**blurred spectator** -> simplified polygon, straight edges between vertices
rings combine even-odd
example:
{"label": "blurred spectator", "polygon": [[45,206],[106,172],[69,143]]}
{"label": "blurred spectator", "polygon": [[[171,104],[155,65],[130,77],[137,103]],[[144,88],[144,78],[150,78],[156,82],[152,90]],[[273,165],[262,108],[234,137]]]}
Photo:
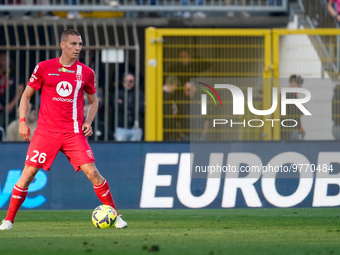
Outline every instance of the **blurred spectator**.
{"label": "blurred spectator", "polygon": [[138,105],[139,104],[138,110],[139,110],[138,114],[139,122],[140,123],[136,122],[136,102],[135,79],[135,75],[129,72],[123,76],[123,85],[124,89],[120,90],[118,94],[118,100],[116,105],[118,105],[118,127],[116,128],[114,136],[116,141],[141,141],[143,133],[142,127],[144,120],[144,92],[139,91]]}
{"label": "blurred spectator", "polygon": [[185,87],[184,85],[188,82],[190,83],[190,78],[199,76],[196,74],[206,71],[210,67],[211,63],[204,60],[194,55],[192,51],[188,49],[181,49],[175,63],[166,68],[166,72],[170,75],[165,79],[165,83],[163,86],[163,98],[164,104],[163,108],[164,120],[164,129],[167,130],[164,134],[164,139],[169,141],[178,140],[182,139],[178,135],[177,131],[180,127],[179,126],[178,114],[179,102],[180,98],[183,97],[183,91]]}
{"label": "blurred spectator", "polygon": [[340,140],[340,84],[334,88],[334,92],[332,102],[332,115],[333,125],[332,132],[335,139]]}
{"label": "blurred spectator", "polygon": [[[126,67],[126,63],[116,63],[114,64],[115,66],[112,73],[111,78],[112,83],[111,81],[109,88],[110,92],[115,93],[116,91],[116,86],[118,83],[118,90],[123,89],[123,79],[125,74],[129,72],[135,74],[136,72],[136,67],[129,61],[128,67],[127,65]],[[144,88],[142,82],[144,79],[141,73],[139,74],[140,88],[143,92],[144,90]],[[116,73],[116,65],[118,65],[118,73]],[[116,75],[118,79],[117,84],[116,83]]]}
{"label": "blurred spectator", "polygon": [[[68,11],[67,16],[68,19],[81,19],[83,18],[81,14],[80,15],[79,11]],[[77,5],[79,4],[78,0],[67,0],[67,4],[70,5]]]}
{"label": "blurred spectator", "polygon": [[179,119],[180,123],[180,129],[181,131],[180,136],[182,141],[202,141],[206,140],[206,136],[208,131],[209,122],[201,115],[201,101],[200,96],[197,92],[196,86],[191,86],[190,82],[186,82],[184,86],[182,102],[179,106],[179,115],[182,117]]}
{"label": "blurred spectator", "polygon": [[[200,12],[196,12],[192,15],[193,17],[194,18],[206,18],[206,14],[202,12],[198,11]],[[191,13],[188,11],[186,11],[182,13],[182,17],[185,18],[191,18]],[[203,0],[195,0],[195,4],[199,6],[202,6],[203,4]],[[184,6],[188,6],[189,4],[189,0],[182,0],[182,5]]]}
{"label": "blurred spectator", "polygon": [[168,68],[167,72],[170,73],[174,73],[170,75],[172,76],[178,73],[182,74],[177,76],[178,80],[178,89],[182,90],[184,87],[185,82],[189,82],[191,77],[197,77],[197,73],[199,73],[203,72],[209,68],[210,67],[210,63],[196,56],[195,55],[192,50],[186,49],[181,49],[178,54],[179,54],[178,58],[177,58],[175,63]]}
{"label": "blurred spectator", "polygon": [[[20,118],[18,116],[18,118],[10,123],[7,128],[7,141],[17,141],[22,142],[26,141],[19,135],[19,122]],[[37,126],[37,113],[35,108],[33,108],[35,107],[31,105],[30,104],[29,109],[26,119],[26,122],[29,127],[30,127],[31,133],[31,137],[32,137]]]}
{"label": "blurred spectator", "polygon": [[180,95],[179,94],[180,90],[178,90],[179,80],[175,75],[167,77],[163,86],[163,112],[164,118],[163,125],[165,130],[163,139],[166,141],[175,141],[181,139],[175,131],[179,128],[179,124],[176,118],[175,118],[178,114],[178,103]]}
{"label": "blurred spectator", "polygon": [[[235,5],[235,0],[225,0],[226,5]],[[241,12],[241,16],[245,18],[247,18],[251,16],[248,12],[243,12],[245,11]],[[235,14],[232,12],[228,12],[227,15],[227,17],[231,18],[235,17]],[[242,5],[246,5],[246,0],[240,0],[236,2],[238,4],[240,1]]]}
{"label": "blurred spectator", "polygon": [[[5,123],[5,118],[6,111],[9,115],[9,123],[16,119],[16,113],[15,109],[16,105],[19,100],[24,89],[24,83],[22,80],[16,81],[16,71],[12,61],[10,59],[9,67],[6,71],[7,63],[7,58],[6,51],[0,51],[0,126],[4,127]],[[10,104],[6,105],[6,92],[7,88],[9,91],[9,103]],[[8,77],[8,85],[6,83]],[[18,87],[16,88],[17,83],[18,83]]]}
{"label": "blurred spectator", "polygon": [[[281,127],[281,139],[284,140],[302,140],[304,137],[305,133],[301,123],[301,119],[302,113],[298,107],[294,104],[288,104],[286,107],[286,116],[282,116],[286,119],[291,119],[296,121],[286,121],[285,124],[286,125],[290,127]],[[290,76],[289,81],[289,86],[292,87],[299,88],[301,87],[303,83],[303,78],[299,75],[295,75],[295,74]],[[287,99],[296,99],[298,98],[297,93],[287,93]],[[291,127],[297,124],[295,127]]]}
{"label": "blurred spectator", "polygon": [[340,17],[339,13],[340,9],[340,0],[328,0],[328,10],[331,15],[339,22],[340,22]]}

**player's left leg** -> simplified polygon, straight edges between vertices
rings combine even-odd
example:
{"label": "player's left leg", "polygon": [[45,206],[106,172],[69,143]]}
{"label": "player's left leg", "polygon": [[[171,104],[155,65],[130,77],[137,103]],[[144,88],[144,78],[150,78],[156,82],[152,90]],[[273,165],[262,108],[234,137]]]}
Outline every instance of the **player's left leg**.
{"label": "player's left leg", "polygon": [[72,165],[76,171],[82,170],[91,182],[94,188],[95,192],[99,199],[104,205],[108,205],[116,209],[110,190],[109,186],[107,182],[100,173],[97,168],[95,164],[95,159],[93,155],[92,151],[88,142],[83,134],[76,135],[72,134],[64,134],[64,141],[61,150],[69,160]]}
{"label": "player's left leg", "polygon": [[[116,209],[111,193],[108,182],[104,178],[100,173],[97,168],[95,164],[95,159],[91,149],[86,138],[83,134],[76,135],[72,134],[64,134],[64,142],[61,150],[66,156],[76,171],[82,170],[91,182],[94,188],[96,194],[99,199],[104,205],[108,205]],[[122,228],[127,227],[127,223],[122,220],[120,216],[118,216],[116,225],[115,223],[116,228]]]}
{"label": "player's left leg", "polygon": [[93,184],[94,190],[96,194],[99,199],[104,205],[108,205],[112,207],[116,210],[116,209],[111,193],[108,182],[107,182],[99,172],[94,163],[88,163],[80,166],[81,169],[85,174],[91,182]]}
{"label": "player's left leg", "polygon": [[[104,205],[108,205],[112,207],[117,211],[116,207],[114,203],[108,182],[104,179],[96,167],[94,163],[88,163],[80,166],[81,169],[92,183],[96,194],[99,199]],[[122,219],[120,215],[118,215],[117,221],[115,225],[116,228],[125,228],[127,227],[127,223]]]}

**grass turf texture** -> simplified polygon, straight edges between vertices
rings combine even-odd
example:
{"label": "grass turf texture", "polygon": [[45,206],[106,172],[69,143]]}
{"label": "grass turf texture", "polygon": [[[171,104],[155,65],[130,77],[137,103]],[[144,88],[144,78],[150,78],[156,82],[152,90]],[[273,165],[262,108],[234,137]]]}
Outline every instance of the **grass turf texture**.
{"label": "grass turf texture", "polygon": [[[19,211],[13,230],[8,231],[0,231],[0,254],[20,254],[31,255],[46,254],[50,255],[83,254],[148,254],[152,253],[163,254],[204,254],[208,255],[225,254],[340,254],[340,208],[329,208],[295,209],[236,209],[164,210],[120,210],[129,225],[128,229],[96,229],[91,222],[91,210],[44,211]],[[0,211],[0,218],[4,218],[6,211]]]}

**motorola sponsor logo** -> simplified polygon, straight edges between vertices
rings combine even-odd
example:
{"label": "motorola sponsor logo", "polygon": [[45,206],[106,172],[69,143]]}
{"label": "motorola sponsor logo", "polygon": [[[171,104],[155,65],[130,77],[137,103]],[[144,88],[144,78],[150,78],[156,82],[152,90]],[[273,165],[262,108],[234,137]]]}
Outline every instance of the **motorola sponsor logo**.
{"label": "motorola sponsor logo", "polygon": [[71,98],[62,98],[54,97],[53,96],[52,101],[62,102],[73,103],[73,99]]}

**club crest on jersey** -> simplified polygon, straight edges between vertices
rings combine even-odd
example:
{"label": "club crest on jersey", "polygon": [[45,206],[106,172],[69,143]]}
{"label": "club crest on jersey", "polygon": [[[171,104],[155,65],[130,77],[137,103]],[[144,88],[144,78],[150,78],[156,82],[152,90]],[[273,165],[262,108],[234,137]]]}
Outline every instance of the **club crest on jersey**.
{"label": "club crest on jersey", "polygon": [[86,152],[88,156],[92,159],[93,157],[92,151],[91,150],[87,150]]}
{"label": "club crest on jersey", "polygon": [[66,81],[62,81],[57,84],[56,91],[60,96],[65,97],[69,96],[72,92],[73,89],[71,84],[68,82]]}
{"label": "club crest on jersey", "polygon": [[78,74],[76,75],[77,81],[82,81],[82,74]]}
{"label": "club crest on jersey", "polygon": [[75,71],[73,70],[69,70],[64,67],[60,68],[57,70],[60,72],[71,73],[75,73]]}

